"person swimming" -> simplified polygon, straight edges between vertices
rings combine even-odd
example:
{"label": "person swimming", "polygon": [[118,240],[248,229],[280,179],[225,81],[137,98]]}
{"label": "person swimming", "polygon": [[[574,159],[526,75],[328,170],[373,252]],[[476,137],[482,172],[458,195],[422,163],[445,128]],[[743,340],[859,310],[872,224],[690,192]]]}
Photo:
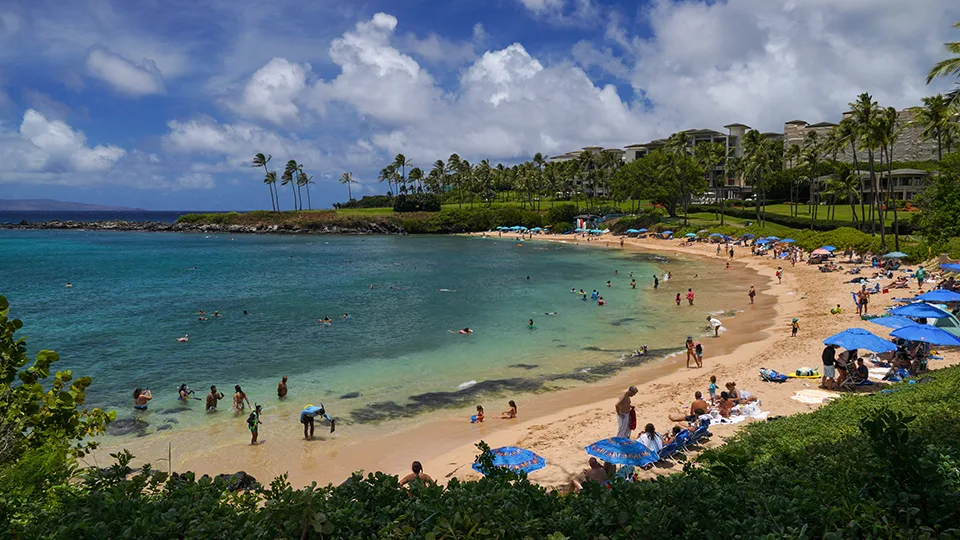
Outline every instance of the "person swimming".
{"label": "person swimming", "polygon": [[220,315],[218,311],[216,311],[213,313],[213,317],[220,317]]}
{"label": "person swimming", "polygon": [[445,288],[439,288],[438,291],[441,292],[456,292],[456,290],[449,289]]}
{"label": "person swimming", "polygon": [[331,325],[332,323],[332,319],[329,319],[331,318],[325,316],[324,318],[320,319],[317,320],[317,322],[322,324],[325,325]]}
{"label": "person swimming", "polygon": [[598,306],[602,306],[605,305],[605,301],[602,296],[600,297],[598,297],[597,304]]}
{"label": "person swimming", "polygon": [[248,311],[247,310],[243,310],[243,315],[248,315]]}
{"label": "person swimming", "polygon": [[205,315],[205,311],[201,309],[196,313],[199,315]]}
{"label": "person swimming", "polygon": [[[191,389],[185,384],[181,384],[178,389],[178,401],[187,401],[194,392],[195,391]],[[199,399],[198,397],[193,399]]]}
{"label": "person swimming", "polygon": [[177,341],[180,342],[188,342],[189,340],[188,334],[183,335],[185,336],[179,337],[178,336]]}
{"label": "person swimming", "polygon": [[468,327],[463,328],[457,331],[449,330],[448,331],[449,333],[466,334],[474,333],[472,329]]}
{"label": "person swimming", "polygon": [[528,324],[528,328],[532,330],[535,329],[536,329],[533,319],[529,319]]}
{"label": "person swimming", "polygon": [[72,284],[71,282],[67,282],[65,286],[65,288],[72,288]]}
{"label": "person swimming", "polygon": [[344,313],[342,317],[345,320],[351,319],[351,317],[348,313]]}
{"label": "person swimming", "polygon": [[553,311],[555,312],[545,312],[544,314],[549,316],[553,316],[557,315],[557,312]]}

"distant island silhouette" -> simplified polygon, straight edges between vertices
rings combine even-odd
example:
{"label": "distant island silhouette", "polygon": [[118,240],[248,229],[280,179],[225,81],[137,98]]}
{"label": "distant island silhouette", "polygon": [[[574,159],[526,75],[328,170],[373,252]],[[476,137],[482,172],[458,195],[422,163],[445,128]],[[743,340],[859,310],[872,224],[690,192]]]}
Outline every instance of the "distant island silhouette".
{"label": "distant island silhouette", "polygon": [[80,203],[59,201],[50,199],[0,199],[0,211],[146,211],[140,208],[121,207]]}

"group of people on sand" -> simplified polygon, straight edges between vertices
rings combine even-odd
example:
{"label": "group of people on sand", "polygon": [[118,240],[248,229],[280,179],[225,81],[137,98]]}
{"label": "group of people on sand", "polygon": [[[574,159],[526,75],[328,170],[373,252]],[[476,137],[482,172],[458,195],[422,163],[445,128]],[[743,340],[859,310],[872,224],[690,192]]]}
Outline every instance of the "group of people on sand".
{"label": "group of people on sand", "polygon": [[[232,410],[237,415],[242,414],[247,408],[252,411],[247,419],[247,424],[251,434],[251,444],[258,444],[259,427],[262,423],[260,417],[262,410],[262,405],[256,404],[252,405],[249,398],[240,385],[235,385],[235,392],[232,398]],[[300,420],[304,427],[304,437],[309,440],[313,437],[314,429],[314,419],[318,416],[325,418],[331,425],[331,434],[335,429],[335,421],[326,412],[322,403],[318,405],[309,404],[301,411]],[[148,409],[148,403],[154,398],[149,388],[138,387],[133,391],[134,409],[144,411]],[[216,385],[210,385],[210,391],[205,398],[205,410],[210,413],[216,412],[218,408],[218,403],[226,397],[224,393],[218,390]],[[182,383],[177,390],[177,400],[184,404],[192,400],[202,400],[193,396],[195,391]],[[283,376],[278,384],[277,393],[279,400],[284,400],[288,393],[288,376]]]}
{"label": "group of people on sand", "polygon": [[[518,414],[518,409],[515,400],[508,400],[508,410],[502,412],[500,419],[516,419]],[[470,417],[471,423],[483,423],[485,416],[483,407],[480,405],[476,405],[476,413]]]}

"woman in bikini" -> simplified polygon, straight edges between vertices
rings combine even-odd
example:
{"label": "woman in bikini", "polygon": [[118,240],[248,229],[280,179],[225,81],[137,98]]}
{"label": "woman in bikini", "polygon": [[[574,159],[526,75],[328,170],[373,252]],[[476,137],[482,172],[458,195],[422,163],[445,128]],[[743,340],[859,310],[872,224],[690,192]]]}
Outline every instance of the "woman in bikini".
{"label": "woman in bikini", "polygon": [[134,409],[139,410],[147,410],[148,406],[148,402],[152,399],[152,392],[148,389],[144,390],[138,387],[134,390],[133,394],[134,402]]}

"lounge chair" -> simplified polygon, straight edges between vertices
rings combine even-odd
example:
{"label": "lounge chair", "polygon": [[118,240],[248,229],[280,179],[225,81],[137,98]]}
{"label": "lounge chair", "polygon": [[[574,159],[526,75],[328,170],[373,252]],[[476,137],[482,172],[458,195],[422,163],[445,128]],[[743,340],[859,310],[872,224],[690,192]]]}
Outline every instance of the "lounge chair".
{"label": "lounge chair", "polygon": [[685,447],[688,447],[692,445],[698,444],[702,441],[712,436],[708,429],[709,425],[709,421],[703,421],[700,426],[691,435]]}
{"label": "lounge chair", "polygon": [[688,430],[684,430],[679,432],[674,440],[664,446],[658,454],[658,463],[664,461],[671,459],[685,448],[689,441],[690,433]]}

